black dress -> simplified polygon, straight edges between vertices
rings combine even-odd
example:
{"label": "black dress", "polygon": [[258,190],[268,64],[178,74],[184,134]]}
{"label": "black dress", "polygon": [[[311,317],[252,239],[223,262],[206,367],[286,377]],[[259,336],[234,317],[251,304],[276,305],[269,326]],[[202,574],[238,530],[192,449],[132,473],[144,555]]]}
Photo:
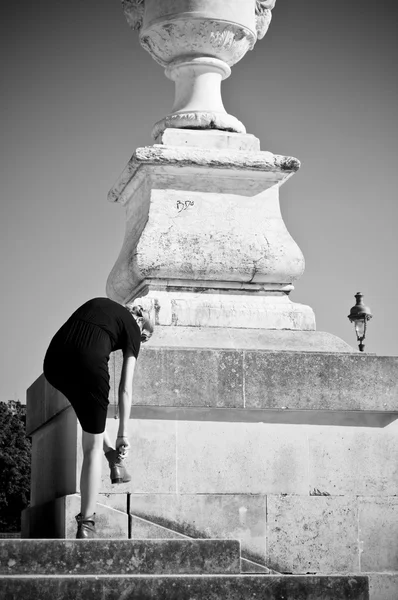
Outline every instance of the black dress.
{"label": "black dress", "polygon": [[105,430],[106,418],[109,401],[109,377],[108,364],[110,353],[114,351],[131,349],[134,356],[138,358],[141,334],[140,329],[135,319],[125,307],[107,298],[96,298],[87,302],[77,309],[54,336],[46,353],[43,366],[44,374],[49,383],[59,390],[68,398],[76,413],[83,430],[90,433],[100,433]]}

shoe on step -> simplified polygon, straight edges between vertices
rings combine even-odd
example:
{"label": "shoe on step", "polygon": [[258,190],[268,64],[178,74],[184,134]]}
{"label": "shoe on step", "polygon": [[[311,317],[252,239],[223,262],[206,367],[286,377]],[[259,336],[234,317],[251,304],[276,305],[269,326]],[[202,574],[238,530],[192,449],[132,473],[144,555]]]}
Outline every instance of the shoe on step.
{"label": "shoe on step", "polygon": [[105,455],[110,467],[110,476],[112,484],[116,484],[127,483],[131,481],[131,477],[128,473],[124,465],[124,460],[120,454],[117,450],[111,449]]}
{"label": "shoe on step", "polygon": [[76,537],[76,539],[96,539],[95,518],[95,513],[84,520],[80,512],[75,518],[77,522],[78,526]]}

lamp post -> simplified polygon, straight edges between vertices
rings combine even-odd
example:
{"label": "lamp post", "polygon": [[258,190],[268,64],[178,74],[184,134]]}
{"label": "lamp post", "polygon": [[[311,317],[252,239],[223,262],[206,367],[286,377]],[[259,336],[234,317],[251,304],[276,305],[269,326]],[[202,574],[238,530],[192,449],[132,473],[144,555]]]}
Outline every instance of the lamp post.
{"label": "lamp post", "polygon": [[354,323],[357,340],[359,343],[359,349],[362,353],[364,350],[364,344],[363,342],[365,338],[366,332],[367,323],[372,317],[371,311],[369,307],[363,304],[363,294],[359,292],[355,295],[356,301],[356,305],[352,307],[348,316],[349,320]]}

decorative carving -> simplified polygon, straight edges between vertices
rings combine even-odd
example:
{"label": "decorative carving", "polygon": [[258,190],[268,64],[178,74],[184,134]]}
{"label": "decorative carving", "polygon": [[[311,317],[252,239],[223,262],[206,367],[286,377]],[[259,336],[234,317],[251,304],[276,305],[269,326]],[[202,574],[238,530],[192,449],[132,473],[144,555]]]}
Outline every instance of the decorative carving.
{"label": "decorative carving", "polygon": [[256,0],[256,6],[255,10],[256,16],[256,27],[257,35],[258,39],[262,39],[265,35],[268,29],[272,16],[271,12],[275,5],[276,0]]}
{"label": "decorative carving", "polygon": [[[256,28],[258,39],[262,39],[267,32],[272,16],[271,12],[275,6],[276,0],[256,0],[255,15],[256,13]],[[145,5],[144,4],[145,0],[121,0],[126,19],[131,27],[136,30],[140,30],[142,26]]]}
{"label": "decorative carving", "polygon": [[134,30],[138,30],[142,27],[144,11],[144,0],[122,0],[122,6],[127,20],[129,24]]}
{"label": "decorative carving", "polygon": [[[180,5],[180,12],[172,13],[171,8],[174,3],[162,5],[162,0],[152,0],[153,4],[149,0],[122,0],[123,9],[131,27],[140,30],[140,42],[143,48],[149,52],[156,62],[166,68],[166,76],[175,81],[176,89],[175,101],[170,115],[155,124],[152,133],[155,140],[167,128],[216,129],[240,133],[246,133],[244,125],[236,118],[226,113],[221,99],[220,82],[230,75],[230,67],[242,59],[248,50],[252,50],[257,40],[265,35],[271,20],[271,12],[277,0],[253,0],[248,7],[248,13],[242,21],[235,22],[236,12],[226,10],[226,15],[232,15],[233,20],[217,18],[218,12],[211,11],[211,4],[206,0],[187,0]],[[234,0],[233,5],[236,11],[241,3],[249,0]],[[150,15],[155,4],[160,14]],[[145,1],[148,5],[149,17],[145,11]],[[205,63],[207,61],[217,61],[218,65]],[[255,15],[255,34],[253,21]]]}
{"label": "decorative carving", "polygon": [[160,65],[166,66],[172,61],[182,56],[193,55],[217,57],[231,66],[240,60],[247,52],[253,48],[257,38],[252,31],[238,24],[221,22],[213,20],[194,19],[194,20],[181,19],[170,22],[162,22],[151,26],[141,34],[140,43]]}

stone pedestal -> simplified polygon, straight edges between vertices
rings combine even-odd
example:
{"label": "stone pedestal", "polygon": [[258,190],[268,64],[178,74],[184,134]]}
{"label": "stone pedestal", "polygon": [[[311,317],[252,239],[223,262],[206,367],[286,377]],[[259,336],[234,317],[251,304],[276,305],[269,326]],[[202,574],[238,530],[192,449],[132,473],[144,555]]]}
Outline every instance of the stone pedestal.
{"label": "stone pedestal", "polygon": [[[136,301],[152,311],[156,324],[178,326],[267,329],[315,330],[315,319],[311,307],[292,303],[289,298],[294,282],[304,271],[304,260],[300,250],[288,232],[282,218],[279,205],[279,188],[300,166],[296,159],[257,151],[257,138],[240,136],[235,141],[231,134],[222,133],[206,138],[207,132],[171,133],[165,132],[162,137],[170,141],[178,141],[179,146],[156,145],[138,149],[109,195],[109,199],[126,207],[126,234],[120,255],[108,279],[107,292],[112,299],[126,303]],[[234,149],[244,146],[250,150]]]}

